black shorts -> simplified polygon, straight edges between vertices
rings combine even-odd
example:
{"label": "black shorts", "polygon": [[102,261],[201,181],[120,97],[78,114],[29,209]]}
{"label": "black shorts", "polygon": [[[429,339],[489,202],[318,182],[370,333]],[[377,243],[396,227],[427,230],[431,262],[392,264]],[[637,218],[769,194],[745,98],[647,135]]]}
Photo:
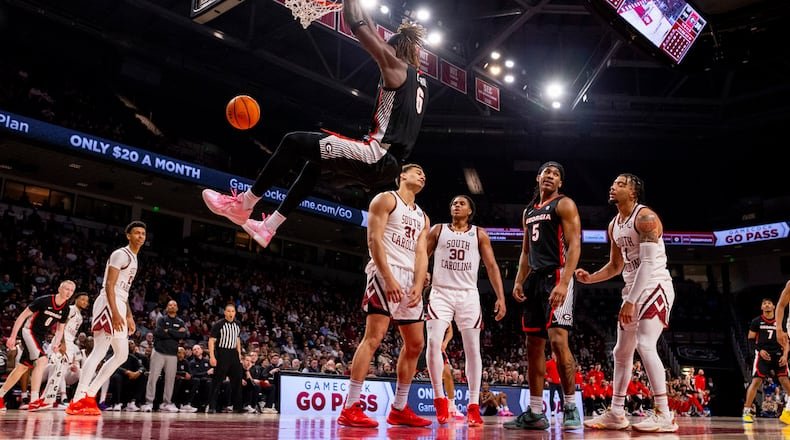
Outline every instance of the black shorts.
{"label": "black shorts", "polygon": [[32,368],[37,360],[42,356],[46,356],[43,347],[43,342],[46,338],[42,335],[38,335],[24,328],[21,330],[22,338],[22,352],[20,362],[25,365]]}
{"label": "black shorts", "polygon": [[779,366],[779,360],[783,353],[780,351],[770,353],[771,360],[765,360],[759,355],[759,351],[755,351],[755,359],[753,365],[753,378],[778,377],[788,377],[788,366]]}
{"label": "black shorts", "polygon": [[495,407],[490,405],[485,405],[480,408],[482,417],[483,416],[494,416],[498,414],[498,408]]}
{"label": "black shorts", "polygon": [[522,307],[522,330],[529,335],[548,339],[548,328],[561,328],[571,331],[573,324],[574,284],[573,279],[569,285],[568,292],[564,304],[556,310],[552,308],[549,302],[550,293],[559,281],[559,269],[534,272],[531,272],[525,283],[524,290],[526,299]]}

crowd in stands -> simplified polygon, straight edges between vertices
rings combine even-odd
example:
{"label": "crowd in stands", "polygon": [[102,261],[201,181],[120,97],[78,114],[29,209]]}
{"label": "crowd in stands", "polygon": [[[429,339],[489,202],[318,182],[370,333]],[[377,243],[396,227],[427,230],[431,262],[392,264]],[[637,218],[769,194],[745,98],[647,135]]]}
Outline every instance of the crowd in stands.
{"label": "crowd in stands", "polygon": [[[206,361],[206,344],[211,324],[221,318],[224,304],[235,303],[245,355],[244,399],[247,410],[275,411],[279,373],[284,372],[347,375],[352,355],[364,330],[364,316],[357,303],[361,286],[314,280],[306,270],[283,260],[261,260],[261,256],[213,259],[196,249],[187,254],[175,256],[149,249],[142,251],[140,269],[128,300],[138,326],[131,340],[133,357],[111,379],[105,404],[110,408],[135,410],[141,408],[156,321],[164,312],[164,305],[171,299],[178,303],[179,315],[187,324],[189,336],[180,341],[179,373],[173,402],[187,410],[205,408],[211,370]],[[98,229],[80,226],[71,221],[54,221],[47,213],[11,206],[0,215],[0,265],[4,271],[0,285],[0,334],[7,336],[15,318],[32,298],[51,292],[61,279],[71,279],[94,299],[101,284],[106,257],[112,248],[125,240],[119,228]],[[483,380],[491,386],[526,386],[526,353],[522,334],[518,329],[518,309],[513,302],[506,319],[500,322],[487,321],[481,338],[484,363]],[[571,333],[571,345],[580,364],[577,383],[591,412],[601,408],[611,399],[611,363],[604,335],[598,334],[593,318],[578,320],[577,330]],[[379,377],[394,377],[399,344],[397,331],[387,333],[368,375]],[[696,389],[686,380],[675,379],[669,384],[679,412],[702,415],[708,394],[692,396],[688,391]],[[650,408],[650,391],[640,366],[636,366],[633,391],[629,386],[629,409],[636,414]],[[462,345],[458,337],[449,344],[447,351],[456,382],[465,383]],[[86,324],[78,343],[90,351],[91,340]],[[483,295],[484,316],[492,316],[492,302]],[[417,379],[428,380],[426,369],[419,371]],[[228,399],[228,393],[222,393],[220,399]]]}

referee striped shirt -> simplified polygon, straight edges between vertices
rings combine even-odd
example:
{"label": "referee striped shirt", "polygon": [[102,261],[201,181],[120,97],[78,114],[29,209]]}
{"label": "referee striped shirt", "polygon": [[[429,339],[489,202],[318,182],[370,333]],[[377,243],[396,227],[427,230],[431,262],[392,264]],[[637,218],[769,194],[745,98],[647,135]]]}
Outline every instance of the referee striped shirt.
{"label": "referee striped shirt", "polygon": [[214,324],[210,333],[210,337],[216,338],[216,348],[237,350],[237,343],[240,333],[240,324],[236,321],[228,321],[223,319]]}

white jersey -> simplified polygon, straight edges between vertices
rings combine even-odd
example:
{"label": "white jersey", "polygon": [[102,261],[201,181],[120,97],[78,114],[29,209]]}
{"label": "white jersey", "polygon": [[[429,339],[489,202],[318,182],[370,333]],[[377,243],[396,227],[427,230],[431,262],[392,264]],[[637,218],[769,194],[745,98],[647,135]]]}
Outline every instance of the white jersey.
{"label": "white jersey", "polygon": [[[622,275],[627,287],[623,291],[623,295],[626,296],[635,280],[637,270],[640,266],[639,249],[640,244],[639,235],[634,223],[639,211],[646,206],[637,204],[631,214],[627,219],[621,219],[619,213],[612,221],[612,239],[620,249],[622,257],[624,261],[624,267]],[[669,272],[666,267],[667,261],[664,242],[661,238],[658,242],[659,250],[657,256],[657,262],[655,272],[649,275],[651,280],[666,280],[671,281],[671,277]]]}
{"label": "white jersey", "polygon": [[[409,207],[395,191],[390,191],[396,200],[396,206],[389,215],[384,230],[383,243],[388,265],[414,271],[416,246],[419,235],[426,226],[425,215],[423,211],[416,203]],[[375,264],[370,253],[371,258],[366,268],[366,272],[370,273],[375,270]]]}
{"label": "white jersey", "polygon": [[[105,284],[109,273],[110,266],[120,270],[115,287],[116,299],[124,302],[128,301],[129,291],[137,271],[138,267],[138,262],[136,254],[131,251],[128,245],[124,247],[117,249],[113,252],[107,262],[103,282]],[[106,284],[102,287],[100,295],[106,295]]]}
{"label": "white jersey", "polygon": [[83,316],[79,308],[75,305],[71,305],[69,311],[68,319],[64,331],[64,340],[66,344],[68,353],[71,353],[70,349],[76,348],[76,341],[79,331],[79,329],[83,322]]}
{"label": "white jersey", "polygon": [[432,284],[437,287],[461,290],[470,289],[477,289],[478,273],[481,258],[479,248],[479,237],[478,228],[471,224],[466,231],[453,231],[450,224],[442,224],[434,253]]}

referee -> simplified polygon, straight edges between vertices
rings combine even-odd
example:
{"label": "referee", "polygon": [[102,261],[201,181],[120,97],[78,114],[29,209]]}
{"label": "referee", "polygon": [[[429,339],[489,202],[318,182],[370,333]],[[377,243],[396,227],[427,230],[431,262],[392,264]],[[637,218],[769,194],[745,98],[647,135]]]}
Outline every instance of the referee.
{"label": "referee", "polygon": [[242,412],[241,382],[242,378],[240,326],[235,319],[236,309],[234,304],[230,303],[225,306],[224,315],[225,319],[214,324],[211,330],[208,344],[210,365],[214,367],[214,371],[208,413],[216,413],[216,408],[218,392],[226,376],[230,381],[230,387],[234,412]]}

